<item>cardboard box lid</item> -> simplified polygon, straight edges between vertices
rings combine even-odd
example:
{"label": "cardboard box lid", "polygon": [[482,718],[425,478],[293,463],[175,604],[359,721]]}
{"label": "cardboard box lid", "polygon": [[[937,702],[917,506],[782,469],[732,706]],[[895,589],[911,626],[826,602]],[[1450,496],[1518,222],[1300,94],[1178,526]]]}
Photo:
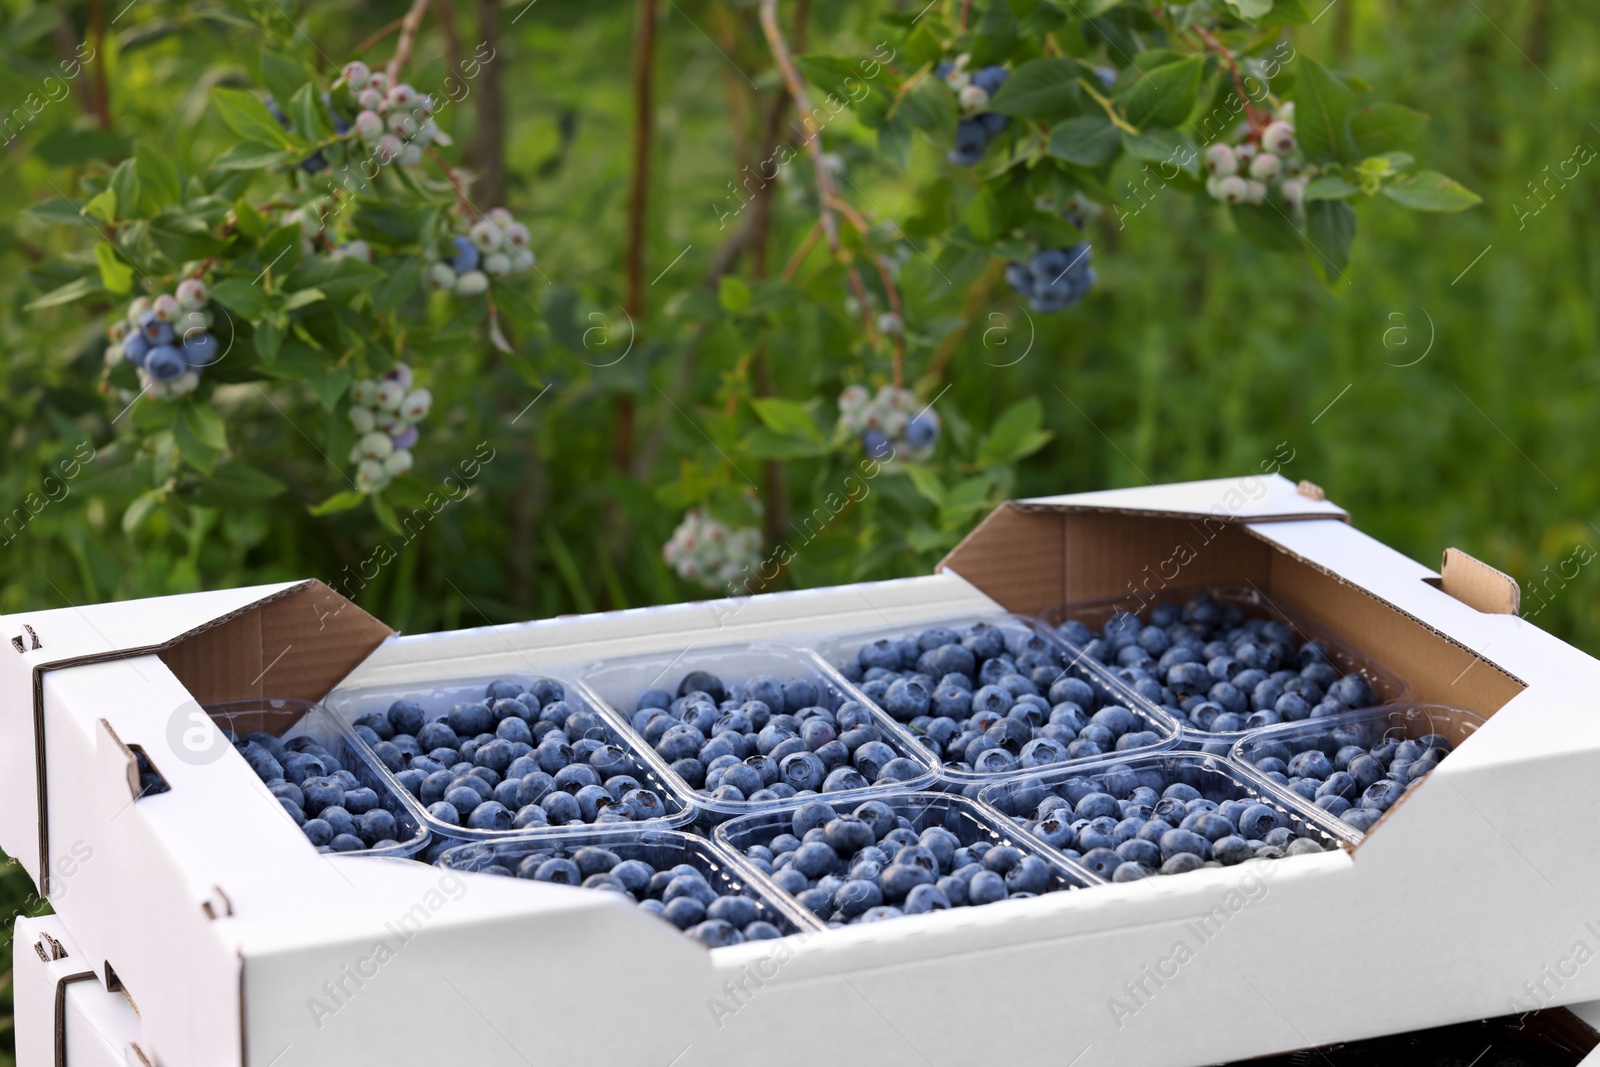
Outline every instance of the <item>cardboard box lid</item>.
{"label": "cardboard box lid", "polygon": [[394,632],[320,581],[303,581],[0,616],[0,625],[12,648],[0,647],[0,710],[14,721],[32,721],[32,744],[0,745],[0,848],[21,860],[37,884],[49,861],[43,673],[81,665],[150,654],[159,656],[198,703],[268,696],[318,700]]}
{"label": "cardboard box lid", "polygon": [[1171,517],[1209,516],[1233,522],[1244,522],[1320,518],[1350,519],[1347,512],[1323,497],[1320,489],[1306,482],[1294,483],[1278,473],[1134,487],[1024,499],[1014,503],[1022,510],[1101,511]]}

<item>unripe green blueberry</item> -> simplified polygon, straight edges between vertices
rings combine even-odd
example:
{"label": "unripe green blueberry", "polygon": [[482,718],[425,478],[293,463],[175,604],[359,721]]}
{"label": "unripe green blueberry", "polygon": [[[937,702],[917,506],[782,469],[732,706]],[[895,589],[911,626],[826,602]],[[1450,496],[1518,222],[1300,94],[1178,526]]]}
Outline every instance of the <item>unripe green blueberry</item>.
{"label": "unripe green blueberry", "polygon": [[988,92],[980,86],[972,84],[968,84],[959,89],[958,100],[962,110],[970,114],[980,111],[988,104],[990,98]]}
{"label": "unripe green blueberry", "polygon": [[439,290],[448,290],[453,289],[456,283],[456,276],[454,270],[446,263],[436,262],[429,269],[427,277],[430,287]]}
{"label": "unripe green blueberry", "polygon": [[1261,142],[1263,148],[1281,155],[1287,155],[1295,151],[1296,143],[1294,128],[1287,122],[1279,120],[1269,124],[1262,133]]}
{"label": "unripe green blueberry", "polygon": [[1231,175],[1218,179],[1217,198],[1228,204],[1237,204],[1245,201],[1249,194],[1249,189],[1246,180],[1236,175]]}
{"label": "unripe green blueberry", "polygon": [[357,114],[354,123],[354,127],[359,137],[366,142],[376,141],[384,133],[384,122],[382,117],[373,110],[364,109]]}
{"label": "unripe green blueberry", "polygon": [[512,221],[499,228],[508,247],[516,249],[522,249],[527,247],[530,239],[530,234],[528,228],[519,222]]}
{"label": "unripe green blueberry", "polygon": [[1260,204],[1265,202],[1266,194],[1266,187],[1264,183],[1252,179],[1245,182],[1246,186],[1245,201],[1251,204]]}
{"label": "unripe green blueberry", "polygon": [[1236,174],[1238,170],[1238,161],[1232,147],[1226,144],[1216,143],[1207,148],[1205,155],[1206,168],[1213,176],[1222,177]]}
{"label": "unripe green blueberry", "polygon": [[469,231],[469,237],[483,253],[493,252],[501,248],[505,241],[500,228],[485,218],[474,224]]}
{"label": "unripe green blueberry", "polygon": [[152,307],[158,320],[166,322],[173,322],[182,310],[177,298],[170,294],[161,294],[153,300]]}
{"label": "unripe green blueberry", "polygon": [[397,157],[399,163],[403,166],[415,166],[421,163],[423,156],[422,148],[414,143],[404,145]]}
{"label": "unripe green blueberry", "polygon": [[407,473],[413,467],[413,460],[412,453],[405,449],[397,449],[389,454],[383,461],[384,471],[392,477]]}
{"label": "unripe green blueberry", "polygon": [[389,89],[386,94],[387,101],[391,108],[402,110],[411,108],[415,105],[417,97],[415,89],[407,83],[400,83]]}
{"label": "unripe green blueberry", "polygon": [[198,310],[204,307],[208,299],[208,292],[203,280],[191,278],[184,281],[179,284],[176,291],[176,299],[183,308],[189,310]]}
{"label": "unripe green blueberry", "polygon": [[347,84],[358,91],[367,85],[372,73],[368,65],[359,60],[348,62],[342,69],[342,76]]}
{"label": "unripe green blueberry", "polygon": [[376,405],[378,382],[371,379],[360,379],[353,383],[351,391],[352,401],[356,406],[371,407]]}
{"label": "unripe green blueberry", "polygon": [[396,381],[384,380],[378,383],[375,396],[375,405],[380,411],[393,413],[399,410],[406,394],[405,387]]}
{"label": "unripe green blueberry", "polygon": [[362,109],[376,113],[380,113],[387,105],[383,94],[375,89],[369,87],[361,90],[357,97],[357,103]]}
{"label": "unripe green blueberry", "polygon": [[391,85],[390,79],[387,73],[381,70],[372,71],[368,81],[367,88],[373,89],[381,94],[387,93]]}
{"label": "unripe green blueberry", "polygon": [[144,315],[151,310],[152,303],[148,297],[141,296],[134,299],[128,307],[126,318],[130,325],[137,326]]}
{"label": "unripe green blueberry", "polygon": [[390,479],[382,463],[376,460],[368,459],[360,462],[357,467],[355,481],[359,491],[370,493],[379,491],[387,485]]}
{"label": "unripe green blueberry", "polygon": [[389,435],[381,432],[370,432],[362,436],[357,443],[360,454],[367,458],[382,460],[393,451],[393,442]]}
{"label": "unripe green blueberry", "polygon": [[488,276],[482,270],[473,270],[460,275],[457,279],[455,285],[455,292],[462,296],[476,296],[486,292],[489,286]]}
{"label": "unripe green blueberry", "polygon": [[386,165],[398,158],[405,147],[398,137],[391,133],[380,136],[376,144],[373,154],[380,164]]}
{"label": "unripe green blueberry", "polygon": [[501,205],[488,210],[483,217],[499,229],[503,230],[515,221],[510,211]]}
{"label": "unripe green blueberry", "polygon": [[111,343],[104,351],[103,359],[104,363],[107,367],[114,367],[124,360],[125,356],[123,346],[119,343]]}
{"label": "unripe green blueberry", "polygon": [[1285,179],[1281,184],[1280,189],[1285,203],[1292,208],[1298,208],[1304,205],[1308,180],[1302,177]]}
{"label": "unripe green blueberry", "polygon": [[1261,181],[1270,181],[1277,177],[1281,170],[1281,160],[1278,156],[1270,152],[1263,152],[1255,157],[1250,164],[1250,176]]}
{"label": "unripe green blueberry", "polygon": [[419,388],[406,395],[399,408],[399,414],[408,421],[414,423],[419,421],[425,417],[431,408],[432,399],[431,392],[424,388]]}
{"label": "unripe green blueberry", "polygon": [[1234,146],[1234,152],[1241,168],[1247,169],[1250,162],[1259,152],[1258,146],[1251,142],[1247,141]]}
{"label": "unripe green blueberry", "polygon": [[363,435],[373,432],[376,428],[376,422],[374,412],[369,408],[356,406],[349,409],[349,420],[357,433]]}
{"label": "unripe green blueberry", "polygon": [[496,251],[485,256],[483,262],[483,270],[491,277],[501,277],[510,273],[512,268],[512,261],[505,253]]}

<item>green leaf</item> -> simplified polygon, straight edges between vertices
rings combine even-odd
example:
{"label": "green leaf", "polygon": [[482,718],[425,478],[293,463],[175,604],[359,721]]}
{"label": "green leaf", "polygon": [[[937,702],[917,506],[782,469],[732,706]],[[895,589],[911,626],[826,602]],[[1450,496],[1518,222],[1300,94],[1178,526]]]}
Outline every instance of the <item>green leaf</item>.
{"label": "green leaf", "polygon": [[47,165],[60,167],[73,166],[97,159],[115,158],[127,155],[128,141],[117,134],[91,127],[60,126],[45,134],[33,149],[33,153]]}
{"label": "green leaf", "polygon": [[1080,92],[1077,82],[1080,68],[1074,60],[1058,57],[1046,57],[1026,63],[1011,74],[988,105],[988,110],[1024,119],[1053,120],[1071,114],[1076,110]]}
{"label": "green leaf", "polygon": [[421,282],[423,262],[414,255],[396,257],[385,262],[386,277],[374,286],[371,295],[374,310],[380,313],[396,309],[409,300],[416,292]]}
{"label": "green leaf", "polygon": [[1434,171],[1422,171],[1414,174],[1401,176],[1384,185],[1382,189],[1383,194],[1412,210],[1434,212],[1458,212],[1481,203],[1481,197],[1449,177]]}
{"label": "green leaf", "polygon": [[1204,69],[1203,57],[1195,56],[1187,59],[1154,67],[1130,87],[1122,102],[1129,122],[1136,126],[1176,127],[1187,118],[1195,103]]}
{"label": "green leaf", "polygon": [[1337,175],[1327,174],[1312,180],[1306,188],[1304,199],[1308,202],[1323,200],[1342,200],[1353,196],[1359,191],[1357,187]]}
{"label": "green leaf", "polygon": [[208,475],[214,471],[219,457],[219,450],[210,445],[197,435],[197,426],[186,417],[180,417],[172,427],[172,435],[182,458],[199,471]]}
{"label": "green leaf", "polygon": [[1336,77],[1302,53],[1299,59],[1294,95],[1296,135],[1303,153],[1312,162],[1324,162],[1336,159],[1350,161],[1354,155],[1346,128],[1346,119],[1352,96],[1351,91]]}
{"label": "green leaf", "polygon": [[1302,246],[1302,235],[1280,205],[1269,203],[1259,204],[1237,204],[1229,206],[1229,212],[1240,235],[1258,246],[1276,251],[1299,251]]}
{"label": "green leaf", "polygon": [[1013,405],[1000,415],[979,450],[978,461],[982,466],[990,467],[1013,463],[1037,451],[1052,439],[1053,434],[1041,429],[1043,410],[1038,397],[1031,397]]}
{"label": "green leaf", "polygon": [[1162,165],[1154,170],[1163,181],[1171,181],[1181,171],[1198,177],[1200,156],[1199,150],[1188,136],[1177,130],[1152,128],[1137,135],[1122,133],[1123,146],[1131,158]]}
{"label": "green leaf", "polygon": [[1002,222],[1002,211],[999,201],[994,192],[988,185],[979,188],[978,192],[968,204],[963,214],[963,220],[974,239],[986,244],[999,238]]}
{"label": "green leaf", "polygon": [[[402,529],[397,515],[389,501],[380,492],[372,494],[369,498],[375,514],[382,524],[393,533],[402,534],[406,531]],[[587,610],[594,611],[592,604]]]}
{"label": "green leaf", "polygon": [[134,149],[137,173],[141,188],[154,211],[182,201],[182,183],[177,170],[167,153],[144,141],[139,141]]}
{"label": "green leaf", "polygon": [[296,153],[261,144],[249,142],[242,142],[234,145],[211,164],[214,170],[225,171],[255,170],[291,162],[299,158]]}
{"label": "green leaf", "polygon": [[288,113],[290,101],[298,90],[308,82],[309,76],[304,67],[294,60],[264,48],[259,56],[262,82],[275,101]]}
{"label": "green leaf", "polygon": [[266,315],[271,308],[270,299],[260,286],[243,278],[228,278],[212,286],[210,292],[211,298],[244,318],[254,321]]}
{"label": "green leaf", "polygon": [[95,245],[94,252],[99,268],[102,286],[108,291],[114,294],[123,295],[131,291],[134,270],[131,265],[123,261],[113,246],[103,241]]}
{"label": "green leaf", "polygon": [[307,509],[310,515],[317,517],[321,517],[355,509],[361,505],[366,499],[366,494],[353,490],[347,490],[338,493]]}
{"label": "green leaf", "polygon": [[239,136],[249,141],[292,151],[303,151],[305,146],[287,132],[253,93],[237,89],[213,88],[212,98],[224,122]]}
{"label": "green leaf", "polygon": [[117,195],[113,189],[107,188],[88,201],[82,209],[82,215],[89,219],[97,219],[108,223],[116,221],[118,208]]}
{"label": "green leaf", "polygon": [[97,278],[86,276],[58,287],[24,306],[24,311],[31,311],[68,304],[88,296],[104,292],[104,288]]}
{"label": "green leaf", "polygon": [[90,226],[93,222],[84,215],[82,208],[67,197],[58,196],[33,205],[27,208],[24,213],[46,224]]}
{"label": "green leaf", "polygon": [[1270,14],[1274,5],[1273,0],[1226,0],[1227,4],[1240,18],[1254,20]]}
{"label": "green leaf", "polygon": [[819,444],[825,439],[809,409],[799,402],[776,397],[754,398],[751,403],[762,423],[776,433],[803,438]]}
{"label": "green leaf", "polygon": [[163,486],[148,490],[137,497],[124,512],[121,523],[122,529],[125,535],[131,535],[139,528],[165,496],[167,489]]}
{"label": "green leaf", "polygon": [[1112,162],[1122,148],[1121,132],[1103,117],[1087,116],[1070,119],[1052,128],[1047,150],[1049,155],[1081,166],[1096,167]]}
{"label": "green leaf", "polygon": [[263,364],[272,364],[276,359],[284,338],[284,332],[281,326],[276,323],[271,316],[263,319],[256,327],[253,340],[255,349]]}
{"label": "green leaf", "polygon": [[1313,20],[1313,15],[1305,7],[1301,0],[1277,0],[1268,15],[1255,20],[1256,27],[1266,29],[1307,24]]}
{"label": "green leaf", "polygon": [[288,488],[284,483],[234,457],[224,457],[216,466],[210,477],[185,488],[184,497],[194,503],[204,506],[224,506],[255,503],[281,495]]}
{"label": "green leaf", "polygon": [[183,405],[178,423],[187,427],[197,441],[217,451],[223,451],[227,449],[226,428],[223,418],[209,403],[192,399]]}
{"label": "green leaf", "polygon": [[1353,153],[1358,157],[1384,154],[1405,147],[1415,141],[1430,120],[1428,115],[1397,104],[1389,103],[1377,103],[1352,111],[1347,117]]}
{"label": "green leaf", "polygon": [[141,183],[135,160],[128,159],[121,162],[112,173],[108,188],[114,193],[118,219],[130,219],[140,216]]}
{"label": "green leaf", "polygon": [[959,116],[959,109],[955,95],[947,86],[937,79],[924,78],[900,99],[895,117],[902,116],[912,127],[952,139]]}
{"label": "green leaf", "polygon": [[168,213],[149,223],[148,232],[151,239],[165,256],[175,261],[193,260],[220,254],[226,247],[226,242],[212,235],[201,218],[189,215]]}
{"label": "green leaf", "polygon": [[319,141],[333,134],[331,121],[315,86],[308,83],[300,88],[293,96],[285,110],[290,117],[298,136],[307,141]]}
{"label": "green leaf", "polygon": [[356,370],[352,363],[328,368],[324,373],[314,375],[306,379],[307,386],[326,410],[333,411],[356,377]]}
{"label": "green leaf", "polygon": [[305,306],[325,300],[327,295],[321,290],[316,288],[306,288],[289,293],[284,301],[282,306],[284,311],[292,311]]}
{"label": "green leaf", "polygon": [[932,19],[919,21],[902,46],[907,63],[917,67],[936,61],[942,56],[945,50]]}
{"label": "green leaf", "polygon": [[234,212],[237,231],[244,236],[253,239],[259,237],[267,231],[267,221],[263,215],[255,209],[245,200],[241,198],[234,203]]}
{"label": "green leaf", "polygon": [[1313,265],[1326,283],[1331,285],[1340,277],[1349,260],[1349,249],[1355,232],[1356,216],[1352,206],[1341,200],[1319,200],[1306,204],[1307,238],[1312,247],[1311,256]]}
{"label": "green leaf", "polygon": [[763,426],[755,428],[740,443],[742,451],[756,459],[790,460],[826,455],[827,445],[797,437],[779,434]]}
{"label": "green leaf", "polygon": [[735,315],[742,314],[749,310],[752,298],[750,288],[744,280],[729,273],[720,279],[718,292],[719,302],[725,312]]}
{"label": "green leaf", "polygon": [[937,474],[925,465],[913,463],[906,463],[905,470],[914,490],[920,495],[942,511],[946,504],[946,491]]}
{"label": "green leaf", "polygon": [[349,257],[337,259],[324,256],[312,256],[300,263],[285,279],[284,286],[290,290],[313,288],[320,290],[331,302],[344,303],[359,292],[376,284],[386,277],[385,272],[380,268]]}

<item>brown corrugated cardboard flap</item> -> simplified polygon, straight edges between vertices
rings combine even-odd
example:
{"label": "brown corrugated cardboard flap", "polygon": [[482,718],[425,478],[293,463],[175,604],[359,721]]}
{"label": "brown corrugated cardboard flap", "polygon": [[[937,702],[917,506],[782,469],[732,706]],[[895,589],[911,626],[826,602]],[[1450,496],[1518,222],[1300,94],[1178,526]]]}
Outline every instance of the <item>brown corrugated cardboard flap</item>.
{"label": "brown corrugated cardboard flap", "polygon": [[1520,588],[1514,578],[1451,546],[1444,551],[1439,587],[1447,594],[1482,613],[1518,615],[1520,607]]}

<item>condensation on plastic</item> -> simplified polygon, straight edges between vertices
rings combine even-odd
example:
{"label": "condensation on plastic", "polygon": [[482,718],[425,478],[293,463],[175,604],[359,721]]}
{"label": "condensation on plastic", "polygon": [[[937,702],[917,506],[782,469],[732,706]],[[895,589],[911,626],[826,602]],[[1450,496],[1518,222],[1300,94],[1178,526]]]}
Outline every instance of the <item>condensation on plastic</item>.
{"label": "condensation on plastic", "polygon": [[[1343,674],[1359,673],[1367,680],[1380,704],[1404,702],[1412,697],[1411,685],[1378,661],[1309,620],[1273,602],[1251,585],[1216,584],[1163,589],[1148,601],[1138,602],[1136,613],[1143,621],[1153,607],[1167,603],[1182,603],[1199,594],[1208,594],[1220,604],[1238,606],[1247,617],[1276,620],[1295,632],[1302,642],[1315,641],[1326,650],[1330,662]],[[1072,602],[1047,609],[1041,616],[1042,627],[1077,655],[1083,651],[1056,628],[1065,621],[1079,621],[1098,633],[1113,614],[1128,610],[1133,597],[1119,596]],[[1185,737],[1195,739],[1204,752],[1225,757],[1237,741],[1254,731],[1206,732],[1179,716],[1176,721]],[[1101,664],[1085,654],[1083,658],[1095,663],[1127,697],[1146,707],[1161,707],[1133,690],[1132,685],[1116,675],[1116,665]]]}
{"label": "condensation on plastic", "polygon": [[[1238,765],[1240,771],[1284,804],[1313,812],[1359,842],[1366,834],[1257,770],[1256,762],[1264,756],[1264,745],[1285,744],[1294,752],[1318,747],[1331,757],[1337,749],[1330,749],[1332,731],[1342,726],[1359,725],[1369,729],[1368,747],[1384,739],[1413,740],[1435,733],[1450,739],[1453,751],[1483,725],[1485,718],[1471,711],[1442,705],[1409,703],[1381,706],[1269,727],[1251,732],[1233,745],[1229,760]],[[1427,777],[1409,784],[1406,795]]]}
{"label": "condensation on plastic", "polygon": [[762,908],[761,918],[776,925],[786,936],[820,929],[818,921],[780,892],[773,892],[751,880],[742,864],[729,857],[725,850],[706,838],[676,830],[643,829],[638,831],[618,830],[607,833],[555,838],[546,837],[456,844],[435,859],[435,865],[454,870],[479,872],[499,866],[516,878],[516,868],[526,857],[566,855],[582,847],[602,847],[615,853],[623,860],[640,859],[660,871],[685,863],[702,872],[713,887],[725,894],[740,894],[755,900]]}
{"label": "condensation on plastic", "polygon": [[[936,780],[932,757],[875,704],[819,658],[809,652],[767,642],[691,649],[677,655],[651,654],[596,662],[578,670],[577,681],[592,703],[609,715],[649,757],[657,773],[672,781],[696,809],[696,823],[707,828],[727,819],[777,809],[788,811],[816,799],[857,802],[928,787]],[[924,771],[913,779],[869,786],[865,788],[772,801],[718,801],[692,788],[631,726],[636,701],[647,689],[660,688],[676,694],[679,682],[689,671],[706,670],[728,683],[743,683],[756,676],[770,676],[780,681],[806,677],[821,687],[830,712],[849,700],[861,703],[872,715],[885,743],[898,755],[914,761]]]}
{"label": "condensation on plastic", "polygon": [[269,726],[287,713],[300,712],[290,729],[276,735],[286,740],[305,735],[336,756],[344,769],[351,771],[362,785],[374,789],[382,805],[396,818],[398,834],[396,844],[382,848],[371,848],[342,855],[412,858],[428,844],[429,835],[403,790],[370,755],[358,737],[334,715],[319,705],[294,699],[260,698],[205,705],[204,709],[218,725],[240,738],[255,732],[275,733]]}
{"label": "condensation on plastic", "polygon": [[1014,828],[1017,834],[1048,854],[1070,860],[1062,851],[1042,840],[1018,820],[1031,819],[1038,806],[1048,795],[1061,795],[1057,790],[1070,779],[1082,777],[1103,784],[1105,774],[1115,767],[1125,767],[1137,773],[1143,770],[1157,770],[1170,781],[1190,784],[1209,799],[1257,801],[1275,809],[1288,819],[1299,836],[1313,835],[1322,842],[1325,851],[1340,844],[1353,844],[1357,839],[1351,830],[1327,818],[1325,812],[1308,813],[1303,806],[1286,802],[1222,758],[1198,752],[1169,751],[1121,759],[1106,759],[1091,767],[1064,771],[1055,770],[991,785],[980,793],[978,803],[994,818]]}
{"label": "condensation on plastic", "polygon": [[[1043,860],[1051,872],[1050,892],[1081,890],[1104,882],[1054,849],[1042,847],[1027,835],[1018,833],[1009,820],[999,819],[974,800],[952,793],[923,792],[868,798],[886,803],[918,833],[935,826],[950,830],[964,847],[982,841],[995,845],[1012,845]],[[745,872],[748,879],[768,893],[789,901],[803,913],[807,909],[744,856],[744,850],[755,845],[767,845],[780,834],[792,832],[793,811],[769,811],[726,822],[716,827],[715,840]],[[838,815],[854,811],[863,802],[849,803],[828,802]],[[815,916],[813,922],[824,922]]]}
{"label": "condensation on plastic", "polygon": [[[388,686],[332,692],[324,701],[352,730],[353,740],[405,800],[417,819],[436,837],[466,841],[488,841],[525,837],[562,836],[603,832],[627,826],[665,828],[682,825],[694,819],[694,812],[683,794],[628,731],[621,730],[580,688],[563,678],[541,675],[500,674],[403,686]],[[642,786],[660,795],[668,813],[660,818],[627,823],[577,823],[496,831],[452,825],[429,814],[419,798],[409,793],[360,736],[353,733],[353,723],[364,715],[385,712],[395,700],[410,699],[423,706],[427,723],[443,719],[457,702],[481,702],[491,681],[510,681],[527,686],[543,678],[560,683],[565,691],[564,699],[577,710],[592,711],[605,725],[597,738],[625,749],[638,768]]]}
{"label": "condensation on plastic", "polygon": [[[1091,685],[1102,704],[1120,704],[1145,720],[1148,729],[1162,737],[1157,744],[1128,750],[1126,754],[1160,751],[1174,745],[1180,734],[1179,724],[1164,709],[1131,693],[1102,665],[1054,633],[1051,628],[1032,618],[1012,614],[966,615],[911,624],[899,629],[873,629],[832,637],[814,647],[816,654],[835,670],[846,660],[855,660],[863,646],[883,638],[904,638],[914,641],[917,633],[941,626],[959,631],[981,622],[1002,631],[1009,651],[1015,656],[1016,640],[1042,637],[1063,660],[1062,671]],[[960,789],[970,797],[986,784],[1038,773],[1046,768],[1022,768],[999,772],[962,771],[940,764],[938,771],[940,783]],[[1051,763],[1048,769],[1084,766],[1122,753],[1106,753]],[[916,742],[916,732],[883,712],[884,716],[912,742]],[[879,707],[863,694],[861,698]]]}

